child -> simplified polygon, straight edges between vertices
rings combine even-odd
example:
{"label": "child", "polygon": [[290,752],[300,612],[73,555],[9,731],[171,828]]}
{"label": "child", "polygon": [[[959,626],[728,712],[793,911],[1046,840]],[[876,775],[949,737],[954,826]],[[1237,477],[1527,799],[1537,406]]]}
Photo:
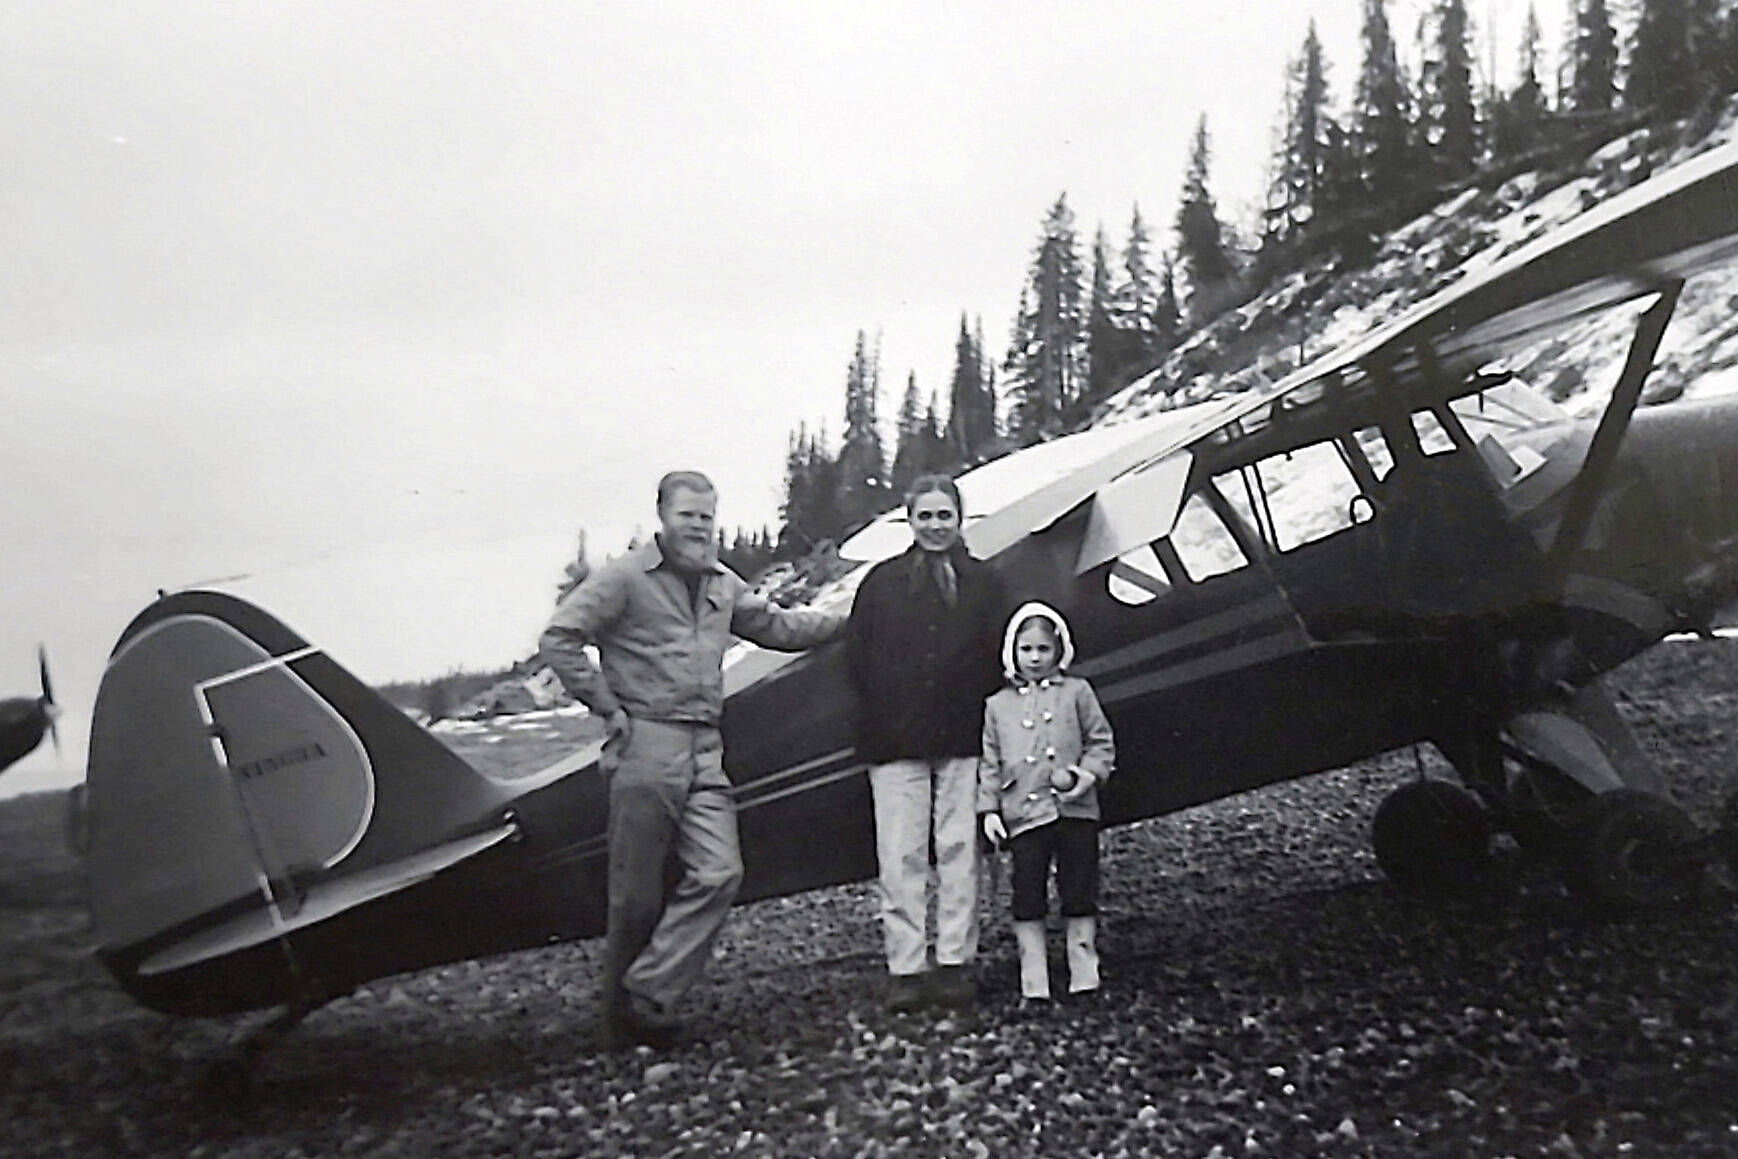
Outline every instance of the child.
{"label": "child", "polygon": [[1045,937],[1047,881],[1051,860],[1056,862],[1072,994],[1090,993],[1099,989],[1095,928],[1098,863],[1097,835],[1100,813],[1096,785],[1110,774],[1114,761],[1113,732],[1091,687],[1084,679],[1064,674],[1074,655],[1068,627],[1061,615],[1043,603],[1025,603],[1010,620],[1004,640],[1003,663],[1009,684],[986,701],[977,801],[981,831],[996,846],[1007,840],[1013,852],[1013,919],[1019,954],[1022,997],[1032,1002],[1050,999]]}

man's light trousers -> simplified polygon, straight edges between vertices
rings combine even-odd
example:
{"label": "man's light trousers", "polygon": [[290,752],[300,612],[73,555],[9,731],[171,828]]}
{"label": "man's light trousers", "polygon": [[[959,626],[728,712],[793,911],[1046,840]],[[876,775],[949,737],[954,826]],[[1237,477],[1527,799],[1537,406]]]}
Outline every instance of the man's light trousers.
{"label": "man's light trousers", "polygon": [[[722,763],[722,741],[716,727],[635,719],[628,745],[615,755],[609,794],[609,863],[607,934],[603,997],[607,1011],[617,1009],[625,988],[669,1010],[700,977],[741,883],[743,872],[734,804]],[[680,868],[680,878],[666,896],[666,864],[673,851]]]}

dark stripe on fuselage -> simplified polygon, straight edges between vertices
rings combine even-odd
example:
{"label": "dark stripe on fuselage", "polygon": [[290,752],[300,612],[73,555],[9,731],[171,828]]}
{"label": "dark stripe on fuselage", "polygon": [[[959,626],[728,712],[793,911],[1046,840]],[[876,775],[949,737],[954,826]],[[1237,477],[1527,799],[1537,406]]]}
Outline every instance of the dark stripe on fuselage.
{"label": "dark stripe on fuselage", "polygon": [[1102,696],[1132,669],[1146,675],[1158,668],[1247,643],[1251,639],[1285,634],[1292,637],[1299,651],[1310,643],[1289,602],[1277,591],[1077,663],[1073,673],[1092,680]]}
{"label": "dark stripe on fuselage", "polygon": [[1098,690],[1100,700],[1108,708],[1117,707],[1126,701],[1305,651],[1311,646],[1306,636],[1294,625],[1248,642],[1227,646],[1198,657],[1164,665],[1157,665],[1149,670],[1113,683],[1105,683]]}

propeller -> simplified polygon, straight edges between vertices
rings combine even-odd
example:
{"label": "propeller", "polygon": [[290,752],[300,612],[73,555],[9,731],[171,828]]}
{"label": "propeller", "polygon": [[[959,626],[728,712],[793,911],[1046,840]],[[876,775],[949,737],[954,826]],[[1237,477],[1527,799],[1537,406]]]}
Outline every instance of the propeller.
{"label": "propeller", "polygon": [[42,694],[39,701],[47,728],[57,756],[61,755],[61,744],[58,732],[57,719],[60,711],[53,697],[45,646],[39,643],[39,671]]}

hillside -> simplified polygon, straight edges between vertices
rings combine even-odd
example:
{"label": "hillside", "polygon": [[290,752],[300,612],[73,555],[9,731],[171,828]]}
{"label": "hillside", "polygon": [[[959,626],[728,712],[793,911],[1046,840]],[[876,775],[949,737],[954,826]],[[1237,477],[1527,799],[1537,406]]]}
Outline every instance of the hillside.
{"label": "hillside", "polygon": [[[1089,424],[1114,423],[1278,380],[1300,365],[1358,336],[1462,277],[1476,272],[1647,177],[1738,137],[1738,99],[1732,99],[1704,133],[1698,124],[1642,128],[1558,156],[1540,168],[1473,183],[1383,239],[1368,263],[1352,263],[1338,250],[1329,250],[1286,273],[1245,303],[1193,333],[1156,368],[1099,405]],[[1699,279],[1685,289],[1642,405],[1738,389],[1738,271]],[[1508,367],[1572,410],[1596,408],[1608,392],[1630,335],[1629,311],[1620,310],[1540,343]]]}

